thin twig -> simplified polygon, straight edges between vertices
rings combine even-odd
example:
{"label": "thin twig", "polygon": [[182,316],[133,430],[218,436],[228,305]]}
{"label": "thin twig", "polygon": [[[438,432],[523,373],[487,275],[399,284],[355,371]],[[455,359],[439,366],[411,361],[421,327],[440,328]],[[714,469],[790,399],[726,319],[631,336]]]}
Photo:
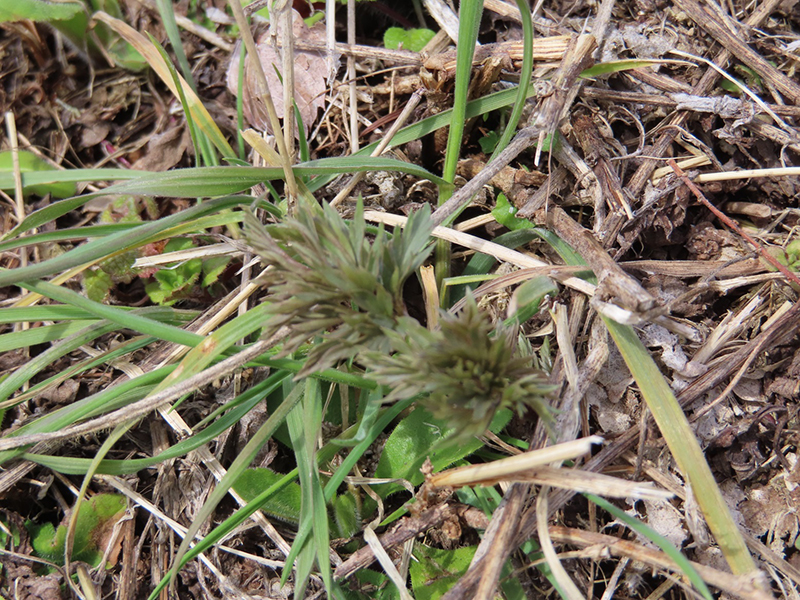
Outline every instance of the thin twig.
{"label": "thin twig", "polygon": [[[389,130],[377,146],[369,156],[374,157],[380,156],[386,150],[394,136],[405,123],[420,101],[424,92],[421,88],[414,92],[401,113],[393,123]],[[331,200],[330,205],[335,207],[346,198],[363,178],[366,174],[363,172],[358,172],[353,176],[348,184]]]}
{"label": "thin twig", "polygon": [[[351,55],[347,57],[347,77],[349,81],[349,103],[350,149],[352,154],[357,153],[359,148],[358,117],[358,103],[356,83],[356,65],[355,58]],[[348,44],[354,45],[356,41],[356,19],[355,0],[347,0],[347,36]]]}
{"label": "thin twig", "polygon": [[[668,129],[662,133],[654,143],[648,153],[650,157],[644,160],[627,183],[626,188],[634,198],[639,197],[650,179],[651,174],[679,133],[674,129]],[[764,0],[744,21],[744,25],[750,28],[759,27],[783,0]],[[714,69],[709,69],[691,90],[691,94],[699,96],[708,95],[718,80],[719,75]],[[668,121],[669,125],[684,126],[694,112],[683,110],[675,113]],[[714,63],[722,68],[726,66],[733,54],[727,49],[722,49],[714,59]]]}
{"label": "thin twig", "polygon": [[292,200],[297,197],[297,186],[292,168],[291,159],[286,146],[284,138],[281,134],[282,128],[276,111],[254,39],[240,2],[236,0],[230,0],[230,5],[238,26],[249,57],[252,62],[256,78],[259,99],[264,102],[281,160],[281,164],[286,180],[288,194]]}
{"label": "thin twig", "polygon": [[731,219],[711,203],[678,165],[674,160],[670,158],[667,163],[675,173],[692,192],[699,201],[704,205],[727,226],[751,244],[762,257],[766,261],[792,282],[800,286],[800,278],[781,263],[773,256],[759,243],[742,229]]}

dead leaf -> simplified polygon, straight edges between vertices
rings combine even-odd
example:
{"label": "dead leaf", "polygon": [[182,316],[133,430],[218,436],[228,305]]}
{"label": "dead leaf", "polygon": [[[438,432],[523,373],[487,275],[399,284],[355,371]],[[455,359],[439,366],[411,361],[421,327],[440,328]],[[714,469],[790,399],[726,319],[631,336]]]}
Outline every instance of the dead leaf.
{"label": "dead leaf", "polygon": [[[300,113],[306,133],[316,120],[318,111],[324,108],[327,68],[323,53],[318,52],[294,50],[294,68],[295,86],[294,99]],[[283,102],[283,86],[277,72],[282,72],[282,64],[280,52],[272,46],[270,35],[266,32],[256,38],[258,53],[278,117],[284,119]],[[262,131],[271,131],[266,110],[258,96],[255,69],[252,59],[248,56],[245,62],[244,81],[242,95],[244,116],[252,127]],[[325,41],[324,24],[317,24],[309,29],[297,12],[293,11],[293,34],[295,39],[321,42]],[[227,85],[232,94],[237,95],[240,51],[238,43],[232,54],[227,76]]]}
{"label": "dead leaf", "polygon": [[142,157],[134,163],[133,168],[138,170],[153,171],[165,171],[177,165],[191,145],[191,138],[187,128],[181,125],[152,136],[148,142],[146,151]]}
{"label": "dead leaf", "polygon": [[98,144],[107,138],[111,130],[111,123],[99,119],[96,115],[91,114],[87,114],[83,116],[82,124],[83,126],[81,134],[81,140],[80,144],[82,149],[90,148]]}
{"label": "dead leaf", "polygon": [[47,389],[41,394],[40,398],[53,402],[59,405],[72,402],[75,398],[79,389],[80,385],[78,382],[72,379],[68,379],[56,387]]}
{"label": "dead leaf", "polygon": [[781,477],[774,477],[767,486],[755,486],[746,492],[747,498],[741,507],[741,511],[748,526],[754,535],[759,536],[767,535],[765,542],[772,550],[783,556],[786,552],[795,547],[800,536],[800,521],[797,514],[797,507],[800,503],[800,488],[789,489]]}

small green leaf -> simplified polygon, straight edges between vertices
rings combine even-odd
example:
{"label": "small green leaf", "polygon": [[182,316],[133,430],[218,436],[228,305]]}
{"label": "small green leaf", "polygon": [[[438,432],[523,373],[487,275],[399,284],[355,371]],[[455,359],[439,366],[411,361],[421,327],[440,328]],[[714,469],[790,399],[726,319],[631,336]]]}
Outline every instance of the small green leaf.
{"label": "small green leaf", "polygon": [[225,270],[231,258],[227,256],[217,256],[203,260],[202,265],[202,271],[203,275],[201,283],[202,287],[208,287],[217,281],[219,277]]}
{"label": "small green leaf", "polygon": [[627,60],[611,61],[597,64],[583,71],[580,76],[583,78],[590,78],[602,75],[637,69],[660,64],[665,60],[655,59],[625,59]]}
{"label": "small green leaf", "polygon": [[502,192],[497,196],[495,208],[492,211],[492,215],[497,222],[511,230],[527,229],[535,226],[528,219],[522,219],[515,216],[518,210],[517,208],[510,204],[506,196]]}
{"label": "small green leaf", "polygon": [[551,278],[543,275],[530,279],[519,286],[514,292],[512,297],[515,311],[505,322],[507,326],[515,323],[520,324],[524,323],[537,313],[541,302],[547,294],[553,296],[558,294],[559,288]]}
{"label": "small green leaf", "polygon": [[[376,478],[388,478],[405,479],[413,485],[420,485],[424,478],[420,468],[426,459],[430,458],[435,472],[447,467],[478,450],[484,444],[474,437],[468,438],[457,444],[441,444],[442,440],[456,432],[456,427],[442,419],[436,419],[425,409],[418,407],[399,423],[387,440],[375,474]],[[511,412],[507,410],[497,412],[489,428],[493,432],[498,432],[507,424],[511,417]],[[391,484],[374,488],[383,497],[403,489],[400,484]]]}
{"label": "small green leaf", "polygon": [[360,585],[358,590],[343,588],[344,597],[348,600],[401,600],[400,594],[397,588],[388,581],[390,581],[386,575],[369,569],[360,569],[352,576],[358,581]]}
{"label": "small green leaf", "polygon": [[482,150],[486,154],[490,154],[496,149],[497,145],[500,140],[500,135],[495,131],[490,131],[483,137],[478,140],[478,142]]}
{"label": "small green leaf", "polygon": [[350,538],[356,535],[361,529],[360,516],[360,511],[352,494],[344,493],[344,494],[334,497],[331,503],[333,532],[335,536],[342,538]]}
{"label": "small green leaf", "polygon": [[104,271],[113,277],[120,279],[126,279],[129,281],[133,273],[132,268],[136,258],[136,251],[130,251],[115,255],[101,262],[99,266]]}
{"label": "small green leaf", "polygon": [[[45,523],[40,526],[30,521],[26,523],[26,528],[30,536],[34,553],[41,557],[54,561],[59,561],[59,549],[56,540],[56,529],[52,523]],[[61,553],[63,558],[63,547]]]}
{"label": "small green leaf", "polygon": [[476,547],[464,547],[453,550],[444,550],[431,548],[418,543],[414,550],[414,556],[416,560],[410,562],[410,571],[412,586],[416,600],[436,600],[444,595],[466,571],[475,553]]}
{"label": "small green leaf", "polygon": [[[299,523],[301,504],[301,490],[299,484],[293,482],[284,486],[279,493],[274,495],[261,506],[261,510],[265,511],[268,515],[288,523],[295,524]],[[245,501],[250,502],[264,490],[275,484],[286,476],[264,468],[252,468],[244,471],[233,486],[236,491]]]}
{"label": "small green leaf", "polygon": [[[32,194],[43,196],[50,194],[56,198],[67,198],[76,194],[77,188],[75,183],[65,182],[61,183],[50,183],[35,185],[23,185],[23,191],[24,195]],[[25,173],[39,171],[59,171],[30,151],[18,150],[20,172]],[[13,174],[12,150],[0,152],[0,173]],[[3,192],[14,193],[14,186],[3,187]],[[2,8],[0,8],[0,23],[2,19]]]}
{"label": "small green leaf", "polygon": [[85,295],[91,300],[95,302],[101,303],[105,301],[111,288],[113,287],[113,282],[111,277],[108,273],[101,269],[89,269],[83,272],[83,287]]}
{"label": "small green leaf", "polygon": [[718,83],[719,87],[726,91],[730,93],[738,94],[741,93],[741,88],[736,84],[726,79],[721,79]]}
{"label": "small green leaf", "polygon": [[[87,500],[82,501],[80,512],[76,521],[72,555],[72,560],[86,562],[95,567],[99,565],[112,528],[122,517],[126,508],[126,497],[116,494],[98,494]],[[31,537],[31,541],[35,555],[63,565],[65,540],[67,528],[63,523],[56,529],[50,522],[39,525],[29,522],[25,524]]]}
{"label": "small green leaf", "polygon": [[139,203],[136,196],[124,195],[112,199],[101,214],[99,219],[100,223],[141,223],[142,219],[139,214]]}
{"label": "small green leaf", "polygon": [[17,2],[6,2],[0,3],[0,22],[27,20],[52,23],[54,21],[69,20],[86,11],[83,3],[78,1],[70,2],[52,2],[41,0],[22,0]]}
{"label": "small green leaf", "polygon": [[786,245],[786,252],[792,264],[796,262],[800,259],[800,240],[795,240]]}
{"label": "small green leaf", "polygon": [[[153,276],[155,280],[145,285],[145,289],[152,301],[159,304],[167,306],[171,305],[190,292],[192,288],[198,280],[203,269],[203,260],[199,258],[194,258],[182,262],[174,266],[160,269]],[[175,252],[187,250],[195,246],[190,238],[172,238],[164,248],[164,253]]]}
{"label": "small green leaf", "polygon": [[421,51],[430,40],[436,35],[434,31],[427,29],[405,29],[397,27],[390,27],[384,34],[384,46],[389,49],[403,49],[415,52]]}

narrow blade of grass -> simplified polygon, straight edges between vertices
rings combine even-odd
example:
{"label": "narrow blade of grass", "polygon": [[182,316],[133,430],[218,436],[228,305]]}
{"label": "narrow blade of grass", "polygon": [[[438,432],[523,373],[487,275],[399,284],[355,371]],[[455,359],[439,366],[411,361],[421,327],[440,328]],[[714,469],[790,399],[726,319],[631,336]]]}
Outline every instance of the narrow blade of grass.
{"label": "narrow blade of grass", "polygon": [[[483,7],[483,0],[464,0],[460,5],[453,113],[447,143],[442,176],[445,181],[452,183],[455,177],[458,159],[460,155],[466,121],[467,96],[471,77],[473,59]],[[450,244],[443,240],[439,240],[436,247],[435,262],[436,284],[441,288],[442,283],[450,274],[451,253]],[[438,205],[442,205],[451,197],[452,189],[440,189]],[[447,289],[440,292],[443,303],[447,306]]]}
{"label": "narrow blade of grass", "polygon": [[[179,93],[166,62],[147,38],[122,21],[101,12],[94,16],[105,23],[130,44],[140,53],[177,98]],[[180,83],[193,119],[198,126],[213,143],[223,157],[236,157],[235,153],[199,98],[186,81],[180,78]]]}
{"label": "narrow blade of grass", "polygon": [[[290,374],[285,371],[279,371],[230,402],[235,405],[224,415],[215,420],[212,424],[154,456],[140,459],[116,460],[106,459],[99,464],[97,472],[112,475],[121,475],[134,473],[165,461],[183,456],[203,445],[212,441],[224,432],[235,425],[265,397],[275,391]],[[65,474],[82,474],[86,472],[90,459],[24,453],[24,458]],[[142,377],[120,384],[114,394],[109,390],[93,397],[92,405],[96,405],[107,401],[113,394],[121,395],[127,391],[126,387],[134,388],[143,386]],[[63,426],[76,422],[63,417],[77,416],[65,414],[59,421],[54,419],[42,424],[51,428],[59,424]],[[176,367],[172,366],[159,369],[160,375],[156,379],[162,378]],[[42,431],[51,429],[40,427]],[[151,374],[146,374],[149,380]]]}
{"label": "narrow blade of grass", "polygon": [[666,538],[662,536],[645,524],[632,517],[606,500],[592,494],[583,494],[586,498],[610,513],[617,519],[625,523],[632,529],[650,540],[654,543],[678,565],[697,590],[707,600],[712,600],[713,596],[703,580],[687,558]]}
{"label": "narrow blade of grass", "polygon": [[636,382],[676,462],[696,493],[697,502],[708,524],[733,573],[737,575],[749,575],[757,572],[756,566],[736,523],[732,516],[685,415],[673,393],[651,356],[632,328],[603,317],[604,322]]}
{"label": "narrow blade of grass", "polygon": [[[115,250],[129,250],[176,233],[170,228],[179,227],[200,217],[238,206],[250,204],[253,198],[238,196],[212,200],[198,204],[188,209],[153,222],[143,224],[133,229],[125,230],[92,241],[51,259],[35,264],[11,270],[0,270],[0,286],[15,285],[20,282],[38,279],[61,273],[78,266],[110,257]],[[21,227],[29,228],[38,227],[62,215],[44,212],[46,208],[28,217]]]}
{"label": "narrow blade of grass", "polygon": [[[257,453],[272,435],[277,428],[284,422],[291,411],[301,401],[303,394],[303,386],[297,386],[285,399],[253,436],[228,469],[227,473],[219,482],[202,507],[198,512],[193,523],[189,528],[173,560],[173,565],[169,574],[170,579],[174,581],[178,571],[183,563],[182,559],[189,549],[191,542],[203,524],[211,515],[219,503],[228,492],[236,480],[250,464]],[[204,543],[198,544],[199,552],[209,548],[210,544],[204,539]],[[155,600],[158,591],[154,590],[149,600]]]}
{"label": "narrow blade of grass", "polygon": [[[305,540],[295,541],[295,545],[301,543],[298,553],[295,586],[295,597],[303,597],[303,591],[315,561],[327,590],[332,590],[332,577],[329,559],[329,529],[327,508],[316,460],[316,444],[322,421],[322,401],[319,382],[306,378],[303,401],[288,416],[287,422],[296,459],[302,493],[300,521],[312,523],[313,543],[304,544]],[[295,550],[295,546],[286,561],[291,561],[291,557]]]}
{"label": "narrow blade of grass", "polygon": [[523,61],[520,72],[520,83],[517,89],[517,93],[507,125],[488,163],[508,145],[515,132],[524,108],[530,85],[533,67],[533,28],[530,10],[526,1],[522,0],[515,0],[520,11],[523,31]]}

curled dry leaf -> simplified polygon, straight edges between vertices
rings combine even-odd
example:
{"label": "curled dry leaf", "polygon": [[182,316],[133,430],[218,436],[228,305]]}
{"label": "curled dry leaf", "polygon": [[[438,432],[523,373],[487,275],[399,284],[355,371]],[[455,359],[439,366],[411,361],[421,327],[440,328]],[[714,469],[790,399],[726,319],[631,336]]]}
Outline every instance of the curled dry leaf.
{"label": "curled dry leaf", "polygon": [[[312,124],[316,121],[318,110],[324,108],[327,68],[322,52],[294,50],[294,74],[295,80],[294,99],[300,113],[306,134]],[[281,52],[273,44],[273,38],[266,31],[257,36],[256,43],[259,56],[278,117],[284,119],[283,100],[283,86],[277,72],[282,72]],[[258,89],[254,63],[249,55],[245,61],[244,80],[242,92],[243,114],[252,127],[262,131],[271,131],[265,106],[258,96]],[[320,22],[310,29],[305,23],[298,13],[293,11],[293,35],[295,40],[312,41],[325,43],[325,27]],[[232,54],[227,75],[227,85],[232,94],[237,95],[240,57],[240,46],[238,42]],[[279,24],[277,39],[281,36]]]}

